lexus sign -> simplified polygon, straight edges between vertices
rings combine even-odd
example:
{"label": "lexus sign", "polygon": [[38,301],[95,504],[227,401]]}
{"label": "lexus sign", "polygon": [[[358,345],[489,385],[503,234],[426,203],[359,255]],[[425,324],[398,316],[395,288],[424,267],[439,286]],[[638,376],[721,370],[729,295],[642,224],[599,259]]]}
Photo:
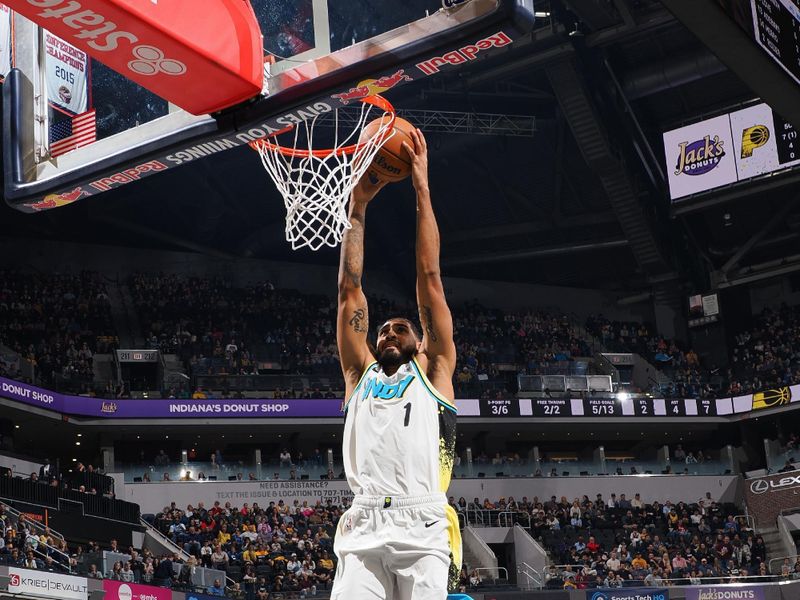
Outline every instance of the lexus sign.
{"label": "lexus sign", "polygon": [[751,492],[755,494],[762,494],[769,491],[772,492],[788,489],[800,486],[800,475],[793,476],[787,476],[777,480],[758,479],[753,481],[750,485]]}

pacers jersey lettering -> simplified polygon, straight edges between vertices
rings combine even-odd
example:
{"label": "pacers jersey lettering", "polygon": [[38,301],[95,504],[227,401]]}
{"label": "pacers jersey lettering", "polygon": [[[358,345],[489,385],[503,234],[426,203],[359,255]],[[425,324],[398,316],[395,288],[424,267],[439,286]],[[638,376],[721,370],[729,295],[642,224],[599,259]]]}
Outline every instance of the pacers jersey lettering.
{"label": "pacers jersey lettering", "polygon": [[384,399],[402,398],[411,383],[415,377],[414,375],[408,375],[396,384],[387,384],[381,381],[375,376],[369,378],[364,385],[363,397],[379,398]]}
{"label": "pacers jersey lettering", "polygon": [[414,358],[391,376],[387,376],[376,362],[367,368],[344,408],[346,415],[343,442],[344,467],[349,484],[354,493],[379,496],[423,495],[446,491],[451,477],[455,447],[456,407],[430,384]]}

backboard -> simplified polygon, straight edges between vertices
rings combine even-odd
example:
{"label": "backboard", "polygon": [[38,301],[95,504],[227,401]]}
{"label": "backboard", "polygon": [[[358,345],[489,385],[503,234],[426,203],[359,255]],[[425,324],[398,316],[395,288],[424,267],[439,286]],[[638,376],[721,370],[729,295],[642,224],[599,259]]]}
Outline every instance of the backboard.
{"label": "backboard", "polygon": [[[394,87],[454,69],[509,46],[533,26],[533,0],[470,0],[460,3],[450,0],[444,9],[441,0],[406,0],[390,5],[380,0],[251,0],[262,33],[267,75],[260,96],[210,115],[192,115],[135,83],[19,14],[9,13],[12,48],[5,49],[14,61],[3,88],[5,199],[11,206],[26,212],[37,212],[58,207],[227,150],[372,94],[389,92]],[[172,69],[163,56],[135,56],[145,70],[150,65]]]}

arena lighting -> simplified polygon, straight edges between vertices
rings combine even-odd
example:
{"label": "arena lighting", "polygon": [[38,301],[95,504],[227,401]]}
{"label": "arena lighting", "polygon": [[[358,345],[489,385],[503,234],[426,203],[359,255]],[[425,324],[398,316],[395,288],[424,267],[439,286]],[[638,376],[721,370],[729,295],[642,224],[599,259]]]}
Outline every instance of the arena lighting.
{"label": "arena lighting", "polygon": [[622,402],[626,401],[630,399],[630,394],[629,394],[625,392],[621,392],[617,394],[617,400],[621,401]]}

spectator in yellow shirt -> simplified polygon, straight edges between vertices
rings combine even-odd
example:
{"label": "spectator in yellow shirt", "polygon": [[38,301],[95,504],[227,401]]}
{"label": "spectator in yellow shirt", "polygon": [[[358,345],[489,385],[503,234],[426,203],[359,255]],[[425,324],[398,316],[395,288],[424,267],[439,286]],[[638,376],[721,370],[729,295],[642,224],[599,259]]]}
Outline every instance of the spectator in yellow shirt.
{"label": "spectator in yellow shirt", "polygon": [[636,553],[635,558],[632,560],[631,565],[634,570],[641,569],[647,569],[647,563],[642,557],[640,553]]}

